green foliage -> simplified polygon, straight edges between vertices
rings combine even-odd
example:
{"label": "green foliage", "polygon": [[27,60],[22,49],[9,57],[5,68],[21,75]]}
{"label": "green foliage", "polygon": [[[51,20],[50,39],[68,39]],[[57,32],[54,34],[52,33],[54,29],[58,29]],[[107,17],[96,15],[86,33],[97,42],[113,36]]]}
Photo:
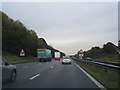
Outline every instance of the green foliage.
{"label": "green foliage", "polygon": [[35,39],[31,37],[33,36],[29,33],[29,29],[28,31],[25,27],[19,20],[15,21],[8,17],[6,14],[2,13],[2,28],[3,26],[2,33],[2,46],[3,50],[7,51],[11,53],[13,53],[17,55],[19,55],[19,52],[23,49],[25,50],[26,54],[27,55],[31,55],[31,54],[32,50],[31,52],[30,48],[33,44],[31,40],[32,39],[30,38]]}
{"label": "green foliage", "polygon": [[37,56],[37,50],[38,48],[43,49],[47,49],[47,48],[51,50],[52,50],[52,55],[54,51],[56,51],[55,49],[47,45],[46,41],[42,38],[38,38],[38,37],[35,31],[34,30],[30,30],[28,29],[18,20],[15,21],[6,15],[5,13],[1,12],[0,11],[0,16],[2,13],[2,50],[8,52],[19,56],[20,51],[23,49],[25,52],[27,56]]}
{"label": "green foliage", "polygon": [[38,38],[38,48],[45,49],[47,48],[47,44],[45,40],[42,38]]}
{"label": "green foliage", "polygon": [[101,47],[95,46],[97,47],[92,47],[91,50],[89,50],[84,54],[88,57],[92,57],[93,56],[97,57],[101,55],[102,51],[100,48]]}
{"label": "green foliage", "polygon": [[14,63],[27,62],[31,62],[36,61],[37,58],[33,57],[34,56],[24,57],[19,57],[15,55],[4,51],[3,53],[5,54],[1,56],[6,59],[9,63]]}
{"label": "green foliage", "polygon": [[112,43],[111,42],[107,42],[109,43],[103,45],[103,48],[101,48],[97,46],[98,47],[93,47],[89,50],[85,52],[85,57],[99,58],[99,57],[108,55],[113,54],[118,54],[118,47]]}
{"label": "green foliage", "polygon": [[112,54],[116,54],[116,50],[117,46],[116,47],[113,43],[109,42],[108,43],[103,45],[103,49],[105,53]]}
{"label": "green foliage", "polygon": [[120,61],[120,54],[118,54],[118,58]]}
{"label": "green foliage", "polygon": [[118,82],[119,82],[118,78],[119,80],[119,72],[115,71],[115,70],[103,68],[95,65],[96,64],[88,64],[85,62],[75,61],[76,63],[91,75],[103,85],[109,90],[110,87],[111,89],[114,88],[118,88],[119,86]]}

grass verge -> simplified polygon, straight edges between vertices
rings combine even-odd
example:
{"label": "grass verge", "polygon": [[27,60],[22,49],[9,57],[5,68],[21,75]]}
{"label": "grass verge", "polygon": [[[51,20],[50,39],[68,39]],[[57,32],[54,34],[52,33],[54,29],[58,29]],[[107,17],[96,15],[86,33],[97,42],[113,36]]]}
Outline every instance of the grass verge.
{"label": "grass verge", "polygon": [[118,81],[119,77],[118,79],[119,74],[118,76],[119,73],[116,71],[112,71],[114,70],[107,69],[107,72],[106,69],[99,67],[93,64],[88,64],[84,62],[76,61],[75,62],[86,71],[97,80],[105,87],[108,88],[118,88]]}
{"label": "grass verge", "polygon": [[101,56],[97,58],[95,58],[96,60],[107,61],[120,62],[120,59],[118,58],[118,54],[114,55],[111,55]]}
{"label": "grass verge", "polygon": [[9,63],[14,63],[27,62],[37,61],[37,59],[36,58],[31,56],[27,57],[20,57],[7,53],[6,55],[6,53],[1,56],[6,59]]}

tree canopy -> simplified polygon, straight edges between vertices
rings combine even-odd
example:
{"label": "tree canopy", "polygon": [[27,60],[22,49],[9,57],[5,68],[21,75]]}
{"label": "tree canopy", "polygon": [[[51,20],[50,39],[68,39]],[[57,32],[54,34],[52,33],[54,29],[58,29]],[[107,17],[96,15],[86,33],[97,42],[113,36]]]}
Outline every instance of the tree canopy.
{"label": "tree canopy", "polygon": [[25,52],[27,56],[36,56],[37,54],[37,49],[39,48],[43,49],[47,49],[47,48],[51,50],[52,52],[53,55],[54,53],[54,51],[59,51],[55,49],[54,48],[49,46],[44,39],[45,38],[39,38],[34,30],[30,30],[26,28],[24,24],[23,24],[18,20],[14,20],[12,19],[4,13],[2,12],[0,12],[0,16],[2,13],[2,50],[7,52],[15,54],[15,55],[19,55],[20,51],[23,49]]}
{"label": "tree canopy", "polygon": [[103,45],[103,48],[97,47],[99,46],[93,47],[90,49],[91,50],[85,51],[85,56],[88,57],[99,57],[104,55],[113,54],[118,54],[118,46],[114,45],[112,42],[108,42],[108,43]]}

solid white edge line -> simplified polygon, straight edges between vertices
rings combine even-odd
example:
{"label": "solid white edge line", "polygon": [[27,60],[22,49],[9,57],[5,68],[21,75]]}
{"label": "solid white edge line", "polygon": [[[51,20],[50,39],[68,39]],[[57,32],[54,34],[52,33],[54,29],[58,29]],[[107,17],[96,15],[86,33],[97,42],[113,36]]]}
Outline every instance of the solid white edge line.
{"label": "solid white edge line", "polygon": [[34,76],[29,79],[31,80],[39,76],[41,74],[38,74]]}
{"label": "solid white edge line", "polygon": [[96,85],[102,90],[108,90],[102,85],[95,79],[89,74],[78,65],[75,63],[78,67],[78,68],[84,72]]}

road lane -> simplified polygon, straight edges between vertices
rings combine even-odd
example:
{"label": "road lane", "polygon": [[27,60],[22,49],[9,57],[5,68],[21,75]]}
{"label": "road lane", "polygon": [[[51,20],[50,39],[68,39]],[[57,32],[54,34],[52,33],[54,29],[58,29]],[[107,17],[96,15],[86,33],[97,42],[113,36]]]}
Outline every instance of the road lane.
{"label": "road lane", "polygon": [[51,66],[55,64],[53,60],[52,62],[47,62],[49,63],[44,62],[40,64],[40,62],[25,63],[21,65],[22,64],[16,64],[17,70],[17,78],[15,82],[9,82],[3,83],[3,89],[4,87],[7,88],[5,87],[10,88],[20,88],[18,87],[22,88],[22,86],[20,85],[25,84],[26,85],[28,81],[29,83],[29,78],[30,78],[35,75],[35,74],[44,72]]}
{"label": "road lane", "polygon": [[[18,71],[18,76],[16,81],[12,83],[8,82],[7,82],[3,84],[3,88],[99,88],[78,68],[76,64],[72,61],[72,64],[69,65],[69,64],[62,65],[61,61],[57,61],[53,60],[52,61],[47,63],[45,62],[40,64],[40,62],[35,62],[19,65],[21,64],[16,64]],[[35,76],[36,75],[37,75],[34,79],[30,80],[31,77]],[[41,74],[39,75],[37,74]],[[28,68],[25,68],[26,67]]]}

